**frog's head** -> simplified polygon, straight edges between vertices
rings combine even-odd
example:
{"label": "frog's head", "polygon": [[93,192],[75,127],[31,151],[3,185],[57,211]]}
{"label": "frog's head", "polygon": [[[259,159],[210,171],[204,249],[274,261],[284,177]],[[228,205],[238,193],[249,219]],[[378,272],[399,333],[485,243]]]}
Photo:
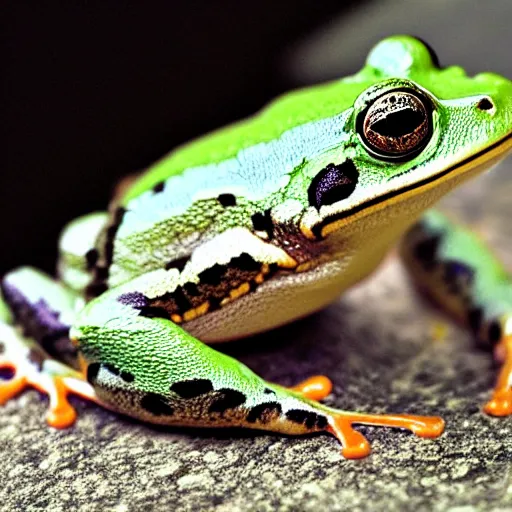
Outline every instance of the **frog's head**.
{"label": "frog's head", "polygon": [[[345,141],[305,169],[311,179],[308,194],[310,206],[302,220],[303,231],[320,238],[347,227],[367,227],[379,213],[379,220],[372,223],[380,229],[402,230],[442,195],[466,178],[487,169],[505,156],[512,147],[512,82],[496,74],[484,73],[469,78],[460,67],[440,68],[432,51],[423,42],[408,36],[396,36],[380,42],[369,54],[365,67],[357,74],[337,83],[341,94],[352,94],[352,102],[343,115]],[[356,221],[366,219],[365,224]]]}

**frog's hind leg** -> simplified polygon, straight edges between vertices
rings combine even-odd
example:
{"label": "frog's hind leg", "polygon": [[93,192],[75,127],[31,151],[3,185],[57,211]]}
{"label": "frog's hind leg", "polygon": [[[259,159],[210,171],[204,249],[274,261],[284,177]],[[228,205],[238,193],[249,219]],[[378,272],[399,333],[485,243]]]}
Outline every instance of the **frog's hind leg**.
{"label": "frog's hind leg", "polygon": [[361,434],[352,428],[354,423],[406,428],[423,437],[435,437],[441,434],[444,425],[440,418],[400,415],[374,415],[337,410],[321,404],[311,398],[321,398],[330,391],[331,383],[324,378],[315,378],[291,389],[267,382],[239,362],[205,345],[170,320],[165,308],[152,306],[150,297],[168,278],[169,272],[162,269],[143,276],[121,287],[110,290],[87,305],[78,317],[70,333],[78,345],[83,356],[88,380],[93,386],[100,400],[119,412],[150,422],[170,425],[204,427],[245,427],[295,435],[326,431],[336,436],[343,445],[343,454],[351,459],[369,454],[369,444]]}
{"label": "frog's hind leg", "polygon": [[0,370],[7,370],[12,374],[12,378],[0,381],[0,405],[4,404],[27,388],[32,387],[49,396],[48,423],[55,427],[66,427],[73,423],[77,415],[66,396],[71,392],[96,401],[93,389],[84,379],[81,373],[68,365],[77,365],[77,350],[71,344],[68,336],[70,323],[74,318],[74,308],[77,299],[74,294],[38,271],[28,268],[22,268],[7,275],[2,282],[2,290],[4,298],[1,309],[3,313],[0,319]]}
{"label": "frog's hind leg", "polygon": [[460,322],[464,323],[470,328],[481,345],[494,350],[495,354],[504,362],[492,399],[483,409],[489,414],[500,416],[512,414],[512,278],[504,269],[502,265],[478,237],[467,229],[453,222],[441,213],[436,211],[429,211],[410,231],[403,240],[401,254],[407,269],[419,288]]}

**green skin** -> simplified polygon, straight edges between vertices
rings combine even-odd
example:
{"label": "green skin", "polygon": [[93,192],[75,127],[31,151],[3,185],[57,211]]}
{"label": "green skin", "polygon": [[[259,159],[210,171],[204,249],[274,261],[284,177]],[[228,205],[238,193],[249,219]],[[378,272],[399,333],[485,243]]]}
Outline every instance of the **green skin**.
{"label": "green skin", "polygon": [[[460,67],[438,68],[427,46],[407,35],[386,38],[373,49],[360,72],[350,77],[284,95],[253,117],[188,144],[157,162],[114,202],[109,214],[98,213],[73,222],[65,231],[61,239],[58,283],[32,269],[17,269],[3,278],[2,320],[25,326],[24,335],[0,337],[11,361],[25,358],[35,339],[45,350],[40,371],[55,375],[76,375],[62,366],[47,364],[54,357],[84,372],[99,402],[123,413],[155,423],[197,426],[242,426],[295,434],[327,430],[335,417],[355,418],[350,413],[331,409],[298,393],[265,381],[237,361],[201,343],[237,338],[283,324],[326,305],[345,289],[371,272],[390,248],[437,199],[465,179],[493,165],[509,151],[512,131],[512,81],[488,72],[469,78]],[[402,245],[405,262],[420,282],[430,283],[432,295],[470,325],[481,339],[488,340],[490,326],[512,309],[511,281],[497,262],[488,267],[489,253],[473,236],[436,213],[430,213],[409,234]],[[396,146],[397,138],[413,132],[424,115],[426,131],[405,141],[406,150],[388,151],[372,144],[363,127],[363,119],[390,92],[410,95],[423,105],[424,111],[403,110],[407,116],[392,116],[376,130]],[[472,275],[462,291],[452,292],[453,280],[443,278],[440,270],[456,261]],[[52,325],[42,318],[42,311],[55,313]],[[73,346],[58,337],[68,329]],[[325,178],[330,163],[339,170]],[[474,309],[482,310],[476,326]],[[393,122],[403,128],[398,136]]]}

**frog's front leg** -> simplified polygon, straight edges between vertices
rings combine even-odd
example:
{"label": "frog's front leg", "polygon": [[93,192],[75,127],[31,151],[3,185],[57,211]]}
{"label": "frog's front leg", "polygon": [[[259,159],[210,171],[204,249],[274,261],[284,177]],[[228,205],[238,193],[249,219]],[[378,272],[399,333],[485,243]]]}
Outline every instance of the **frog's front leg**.
{"label": "frog's front leg", "polygon": [[343,445],[343,454],[351,459],[369,454],[368,441],[351,426],[355,423],[405,428],[423,437],[436,437],[443,431],[443,421],[438,418],[402,415],[375,415],[335,410],[306,397],[321,398],[330,384],[324,380],[319,394],[310,394],[312,388],[318,390],[318,381],[307,382],[298,389],[288,389],[265,381],[236,360],[205,345],[170,320],[165,308],[152,306],[148,297],[168,279],[169,271],[159,270],[139,277],[132,282],[110,291],[90,303],[79,316],[70,334],[81,352],[84,372],[100,400],[110,408],[137,418],[154,423],[184,426],[211,427],[246,427],[296,435],[322,431],[327,431],[336,436]]}
{"label": "frog's front leg", "polygon": [[450,220],[440,212],[430,210],[411,230],[404,239],[401,250],[403,259],[414,280],[422,290],[458,320],[469,327],[483,346],[494,349],[494,353],[503,364],[492,399],[483,408],[489,415],[504,416],[512,414],[512,279],[497,259],[475,234]]}
{"label": "frog's front leg", "polygon": [[7,380],[0,380],[0,404],[4,404],[28,387],[32,387],[49,396],[49,404],[47,420],[50,425],[58,428],[67,427],[75,421],[76,412],[67,399],[70,392],[91,400],[97,401],[93,389],[85,380],[82,374],[70,366],[76,366],[77,350],[70,343],[68,336],[69,327],[75,316],[75,307],[82,303],[76,294],[39,271],[29,268],[21,268],[7,275],[2,281],[2,291],[5,300],[0,301],[0,370],[8,371],[13,376]]}

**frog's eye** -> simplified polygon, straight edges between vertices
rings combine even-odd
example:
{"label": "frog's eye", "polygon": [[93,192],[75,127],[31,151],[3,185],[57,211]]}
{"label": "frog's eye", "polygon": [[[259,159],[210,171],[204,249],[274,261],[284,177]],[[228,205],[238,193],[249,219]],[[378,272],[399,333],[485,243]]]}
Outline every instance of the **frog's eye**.
{"label": "frog's eye", "polygon": [[402,160],[411,158],[424,148],[431,136],[431,117],[432,105],[426,98],[414,92],[400,90],[387,93],[379,97],[364,111],[360,115],[358,119],[358,131],[363,141],[369,150],[378,157],[395,160]]}

